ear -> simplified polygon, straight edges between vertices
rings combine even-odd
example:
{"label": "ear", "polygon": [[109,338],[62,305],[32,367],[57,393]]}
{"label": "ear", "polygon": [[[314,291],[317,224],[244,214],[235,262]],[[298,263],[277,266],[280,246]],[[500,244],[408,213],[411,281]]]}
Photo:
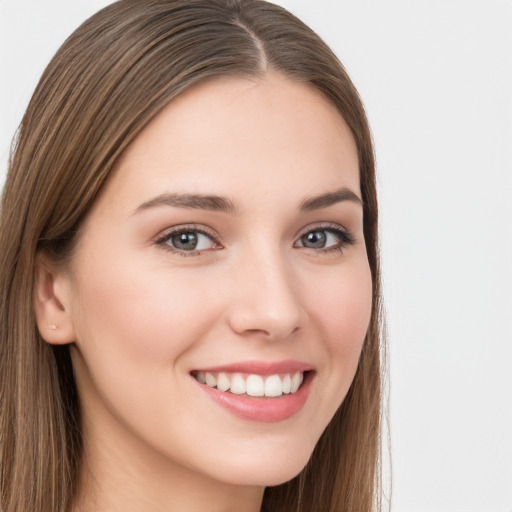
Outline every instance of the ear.
{"label": "ear", "polygon": [[56,269],[55,265],[50,262],[48,257],[42,253],[38,253],[36,257],[35,295],[34,299],[36,319],[39,332],[44,340],[49,343],[58,345],[70,343],[75,341],[75,334],[70,311],[69,275],[62,270]]}

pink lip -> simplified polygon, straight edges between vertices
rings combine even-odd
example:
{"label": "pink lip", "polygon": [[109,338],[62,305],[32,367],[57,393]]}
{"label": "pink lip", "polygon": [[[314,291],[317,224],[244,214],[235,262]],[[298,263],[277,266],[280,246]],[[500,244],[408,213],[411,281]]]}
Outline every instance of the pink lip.
{"label": "pink lip", "polygon": [[248,373],[246,374],[270,375],[292,373],[299,371],[303,372],[312,370],[314,369],[313,365],[302,362],[290,360],[286,360],[284,361],[268,362],[252,361],[242,362],[226,365],[197,369],[192,373],[196,373],[200,371],[209,372]]}
{"label": "pink lip", "polygon": [[305,404],[309,395],[311,383],[315,375],[311,365],[294,361],[283,361],[274,363],[248,362],[197,370],[207,372],[252,373],[263,375],[290,373],[301,371],[305,372],[303,383],[295,393],[283,395],[279,397],[252,397],[245,394],[239,395],[228,392],[222,392],[199,382],[195,379],[196,384],[217,404],[236,416],[246,420],[268,423],[282,421],[299,412]]}

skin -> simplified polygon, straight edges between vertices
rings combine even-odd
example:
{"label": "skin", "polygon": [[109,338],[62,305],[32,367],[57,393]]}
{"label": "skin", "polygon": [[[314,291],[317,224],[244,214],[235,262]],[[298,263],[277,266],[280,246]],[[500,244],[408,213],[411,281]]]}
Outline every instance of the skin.
{"label": "skin", "polygon": [[[346,395],[356,369],[371,311],[371,280],[363,234],[362,206],[354,199],[301,212],[300,205],[309,198],[345,188],[360,197],[357,151],[350,130],[338,112],[315,90],[271,72],[262,79],[221,78],[191,88],[163,110],[130,146],[84,223],[73,260],[67,269],[55,269],[40,256],[36,310],[40,331],[49,343],[71,343],[71,353],[82,407],[85,455],[76,510],[143,511],[258,511],[266,485],[276,485],[294,477],[307,463],[315,444]],[[190,373],[195,369],[247,361],[279,361],[289,359],[310,363],[316,369],[308,400],[299,412],[286,420],[268,423],[243,419],[218,406],[205,394]],[[217,195],[228,198],[237,208],[236,213],[160,205],[139,209],[140,205],[166,193]],[[172,227],[192,225],[208,231],[215,239],[201,238],[202,250],[184,254],[159,241]],[[334,226],[349,232],[354,242],[344,244],[338,235],[329,233],[327,248],[304,247],[302,235]]]}

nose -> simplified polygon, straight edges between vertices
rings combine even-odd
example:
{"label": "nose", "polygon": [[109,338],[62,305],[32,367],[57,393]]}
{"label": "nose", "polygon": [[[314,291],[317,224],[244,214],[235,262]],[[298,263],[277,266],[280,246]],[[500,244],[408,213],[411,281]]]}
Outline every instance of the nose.
{"label": "nose", "polygon": [[232,330],[241,336],[260,336],[270,341],[284,340],[299,330],[304,319],[305,315],[300,299],[300,287],[293,274],[291,267],[277,255],[271,256],[252,258],[243,265],[238,266],[235,276],[234,284],[236,292],[228,314],[228,321]]}

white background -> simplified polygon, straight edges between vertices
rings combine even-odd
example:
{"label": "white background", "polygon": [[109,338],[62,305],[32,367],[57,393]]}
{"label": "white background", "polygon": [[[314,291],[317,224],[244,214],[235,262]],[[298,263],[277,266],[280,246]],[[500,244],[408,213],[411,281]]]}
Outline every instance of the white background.
{"label": "white background", "polygon": [[[382,216],[382,246],[390,354],[390,404],[393,486],[392,511],[397,512],[512,512],[512,147],[512,0],[316,0],[283,0],[279,1],[309,24],[331,45],[349,71],[366,104],[376,143]],[[85,18],[110,1],[103,0],[0,0],[0,178],[5,173],[9,143],[43,68],[65,37]]]}

